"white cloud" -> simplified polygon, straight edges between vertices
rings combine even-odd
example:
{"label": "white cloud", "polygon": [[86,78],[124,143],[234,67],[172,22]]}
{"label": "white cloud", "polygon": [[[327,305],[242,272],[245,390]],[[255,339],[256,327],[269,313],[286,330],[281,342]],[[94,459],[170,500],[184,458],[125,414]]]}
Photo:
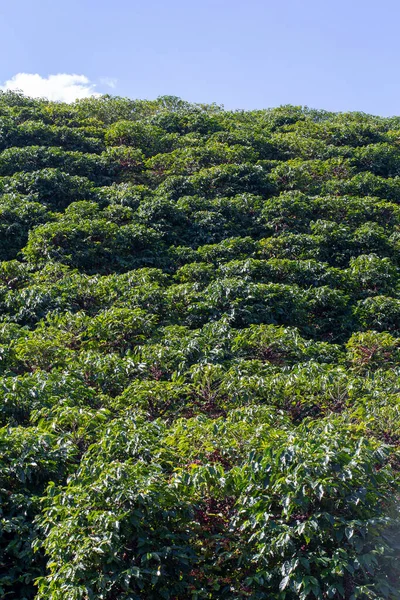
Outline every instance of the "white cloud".
{"label": "white cloud", "polygon": [[26,96],[35,97],[46,98],[53,101],[72,102],[77,99],[101,95],[95,91],[95,85],[85,75],[69,74],[56,74],[43,77],[38,74],[22,73],[18,73],[4,83],[0,88],[2,91],[13,90],[21,90]]}
{"label": "white cloud", "polygon": [[102,84],[113,89],[115,88],[117,83],[117,79],[109,77],[101,77],[99,80],[101,84]]}

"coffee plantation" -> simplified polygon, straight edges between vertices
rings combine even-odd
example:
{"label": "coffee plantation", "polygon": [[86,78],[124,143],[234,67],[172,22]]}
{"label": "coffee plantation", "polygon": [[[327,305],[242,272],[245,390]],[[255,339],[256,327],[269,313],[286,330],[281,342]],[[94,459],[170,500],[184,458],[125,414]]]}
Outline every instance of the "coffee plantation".
{"label": "coffee plantation", "polygon": [[217,105],[192,104],[171,96],[145,101],[106,96],[65,104],[28,98],[17,92],[0,92],[0,595],[7,600],[385,600],[400,599],[400,277],[400,117],[384,118],[358,113],[337,113],[292,106],[253,111],[228,111]]}

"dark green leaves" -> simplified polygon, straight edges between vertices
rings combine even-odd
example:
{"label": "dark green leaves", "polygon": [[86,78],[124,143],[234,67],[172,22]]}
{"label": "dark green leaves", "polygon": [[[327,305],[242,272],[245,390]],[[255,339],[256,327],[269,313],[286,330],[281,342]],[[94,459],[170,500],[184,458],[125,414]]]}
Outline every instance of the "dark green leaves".
{"label": "dark green leaves", "polygon": [[146,102],[105,96],[65,105],[0,91],[0,389],[0,596],[12,600],[327,600],[397,600],[399,596],[398,517],[400,418],[399,388],[400,141],[399,118],[386,119],[358,113],[338,114],[292,106],[266,110],[229,112],[216,105],[191,104],[171,95]]}

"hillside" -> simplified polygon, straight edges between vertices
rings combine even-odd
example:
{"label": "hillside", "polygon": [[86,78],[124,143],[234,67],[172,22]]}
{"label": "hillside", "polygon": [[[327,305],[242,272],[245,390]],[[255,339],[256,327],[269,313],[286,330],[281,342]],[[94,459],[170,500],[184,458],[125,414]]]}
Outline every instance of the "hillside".
{"label": "hillside", "polygon": [[400,117],[383,118],[357,113],[339,114],[291,106],[248,112],[231,112],[215,105],[193,105],[171,96],[148,102],[109,97],[62,104],[26,98],[17,93],[0,93],[0,422],[0,597],[9,600],[231,600],[400,599],[398,492],[400,425]]}

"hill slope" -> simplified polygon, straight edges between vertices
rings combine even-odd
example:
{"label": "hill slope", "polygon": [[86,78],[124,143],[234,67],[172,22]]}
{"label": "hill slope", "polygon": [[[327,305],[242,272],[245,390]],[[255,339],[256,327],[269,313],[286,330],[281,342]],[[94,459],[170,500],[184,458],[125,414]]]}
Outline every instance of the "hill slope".
{"label": "hill slope", "polygon": [[1,497],[0,596],[8,599],[85,600],[315,599],[399,598],[398,447],[400,436],[400,284],[400,118],[385,119],[356,113],[337,114],[289,106],[256,112],[228,112],[217,106],[192,105],[171,96],[145,102],[107,97],[62,105],[9,93],[0,95],[0,375],[0,493]]}

